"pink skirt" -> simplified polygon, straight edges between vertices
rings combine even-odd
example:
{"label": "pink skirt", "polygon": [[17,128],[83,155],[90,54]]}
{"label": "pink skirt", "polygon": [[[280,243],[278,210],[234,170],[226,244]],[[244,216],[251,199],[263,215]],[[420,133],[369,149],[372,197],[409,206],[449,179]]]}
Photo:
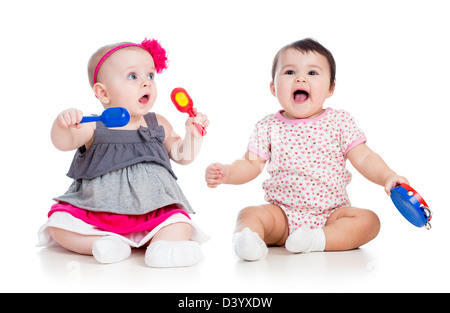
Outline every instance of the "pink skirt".
{"label": "pink skirt", "polygon": [[48,216],[49,217],[55,212],[66,212],[79,219],[102,230],[111,232],[123,235],[143,231],[150,231],[166,220],[174,214],[181,213],[190,218],[186,211],[175,206],[170,206],[164,207],[142,215],[126,215],[104,212],[91,211],[78,208],[68,203],[62,202],[58,202],[52,206]]}

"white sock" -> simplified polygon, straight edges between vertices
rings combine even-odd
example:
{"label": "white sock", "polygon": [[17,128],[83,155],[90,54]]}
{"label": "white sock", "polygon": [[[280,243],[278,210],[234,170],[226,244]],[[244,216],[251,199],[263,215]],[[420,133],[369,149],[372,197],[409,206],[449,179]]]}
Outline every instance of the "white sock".
{"label": "white sock", "polygon": [[113,263],[121,261],[127,259],[131,254],[131,250],[130,246],[123,241],[116,237],[112,236],[106,236],[96,240],[93,244],[92,249],[92,253],[94,257],[98,262],[103,263]]}
{"label": "white sock", "polygon": [[247,226],[241,232],[234,234],[233,239],[234,246],[237,256],[247,261],[255,261],[265,258],[268,252],[268,249],[265,243],[259,236],[256,232],[251,231]]}
{"label": "white sock", "polygon": [[292,233],[287,239],[285,245],[287,250],[293,253],[307,252],[320,251],[324,251],[326,242],[325,234],[322,228],[314,229],[313,230],[309,229],[299,228]]}
{"label": "white sock", "polygon": [[180,267],[191,266],[197,263],[203,256],[198,242],[192,241],[171,241],[159,240],[151,243],[147,248],[145,255],[145,262],[148,267]]}

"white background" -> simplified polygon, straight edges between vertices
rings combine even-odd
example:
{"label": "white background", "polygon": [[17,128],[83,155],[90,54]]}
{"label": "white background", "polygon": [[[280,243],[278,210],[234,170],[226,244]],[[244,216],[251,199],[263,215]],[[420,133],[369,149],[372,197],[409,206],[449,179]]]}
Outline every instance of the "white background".
{"label": "white background", "polygon": [[[450,62],[448,6],[447,1],[431,0],[325,1],[279,0],[175,1],[95,0],[71,2],[42,0],[2,2],[0,6],[1,53],[0,62],[1,148],[0,291],[195,291],[289,292],[312,291],[450,291],[448,261],[448,186],[449,84]],[[209,115],[210,125],[200,157],[190,166],[174,166],[181,186],[196,211],[195,220],[212,238],[203,247],[205,258],[195,267],[184,269],[152,269],[144,266],[143,251],[136,251],[130,259],[118,264],[99,266],[92,257],[76,255],[59,248],[39,249],[35,247],[38,227],[44,222],[53,197],[65,192],[71,181],[65,176],[74,152],[60,152],[51,145],[49,133],[53,120],[60,111],[70,107],[77,107],[87,114],[101,113],[102,109],[89,87],[86,71],[87,58],[100,46],[121,41],[141,42],[145,37],[158,39],[169,52],[170,68],[157,77],[158,99],[153,110],[168,118],[179,133],[183,133],[186,116],[175,110],[168,97],[174,87],[186,87],[199,111]],[[374,210],[382,221],[381,233],[375,240],[359,249],[347,252],[290,255],[282,248],[272,248],[266,261],[251,263],[238,261],[231,252],[231,237],[237,212],[245,206],[264,203],[261,182],[268,176],[265,172],[254,181],[242,186],[223,186],[212,191],[204,182],[204,169],[211,162],[231,162],[245,153],[247,142],[256,121],[281,108],[269,91],[271,63],[276,52],[286,44],[306,37],[314,37],[333,53],[337,63],[337,82],[335,94],[324,106],[349,110],[368,137],[368,145],[382,156],[393,169],[408,178],[412,186],[420,192],[434,212],[431,231],[416,228],[404,220],[381,188],[365,180],[349,165],[354,177],[348,189],[353,205]]]}

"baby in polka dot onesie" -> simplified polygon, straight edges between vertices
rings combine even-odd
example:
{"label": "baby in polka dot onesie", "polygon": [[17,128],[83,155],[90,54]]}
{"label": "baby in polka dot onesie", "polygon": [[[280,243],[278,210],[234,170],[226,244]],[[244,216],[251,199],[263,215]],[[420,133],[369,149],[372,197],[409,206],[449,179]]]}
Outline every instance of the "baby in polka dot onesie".
{"label": "baby in polka dot onesie", "polygon": [[346,167],[346,159],[367,179],[384,187],[387,194],[399,183],[408,183],[407,179],[398,175],[387,166],[383,159],[366,145],[366,137],[347,111],[323,107],[325,100],[333,94],[335,87],[335,62],[331,53],[316,40],[304,39],[285,46],[278,52],[273,61],[271,91],[283,109],[262,119],[255,126],[245,156],[232,164],[224,165],[216,162],[207,167],[205,178],[209,187],[214,188],[221,184],[243,184],[256,178],[265,166],[271,177],[263,183],[266,204],[247,207],[240,211],[233,240],[236,253],[242,260],[253,261],[264,258],[268,252],[267,245],[284,245],[288,251],[295,253],[317,251],[347,250],[356,248],[375,238],[380,230],[380,223],[376,214],[369,210],[352,207],[345,188],[352,178]]}

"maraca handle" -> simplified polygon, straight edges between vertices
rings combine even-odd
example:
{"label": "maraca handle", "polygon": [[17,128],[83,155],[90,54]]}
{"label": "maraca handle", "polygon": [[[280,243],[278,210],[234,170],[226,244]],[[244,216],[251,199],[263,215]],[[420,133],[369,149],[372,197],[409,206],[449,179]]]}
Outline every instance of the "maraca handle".
{"label": "maraca handle", "polygon": [[99,121],[101,120],[101,116],[84,116],[80,122],[81,123],[94,122]]}
{"label": "maraca handle", "polygon": [[[198,131],[201,135],[201,136],[205,136],[206,135],[206,131],[205,127],[197,123],[194,123],[194,124],[196,127]],[[194,112],[193,114],[192,110],[190,110],[186,113],[188,113],[190,117],[195,117]]]}
{"label": "maraca handle", "polygon": [[198,131],[201,135],[201,136],[205,136],[206,134],[206,129],[201,125],[197,123],[194,123],[194,124],[196,127]]}

